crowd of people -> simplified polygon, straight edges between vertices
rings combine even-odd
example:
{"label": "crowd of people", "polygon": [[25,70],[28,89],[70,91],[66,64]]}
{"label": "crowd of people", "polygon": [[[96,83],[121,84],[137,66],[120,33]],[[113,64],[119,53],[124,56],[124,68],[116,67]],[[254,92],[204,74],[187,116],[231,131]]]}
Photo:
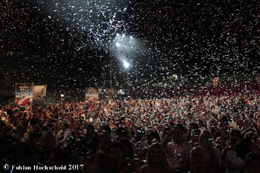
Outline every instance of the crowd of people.
{"label": "crowd of people", "polygon": [[[152,1],[148,0],[136,1],[105,1],[72,1],[56,0],[50,1],[22,0],[7,0],[0,2],[1,15],[0,46],[1,60],[0,77],[3,81],[0,86],[1,93],[5,90],[9,92],[14,83],[25,82],[46,83],[56,89],[66,86],[77,86],[75,90],[86,85],[88,81],[102,81],[109,78],[108,66],[104,65],[111,50],[101,46],[107,42],[112,41],[117,32],[123,32],[141,40],[145,48],[130,56],[137,61],[138,80],[148,81],[156,83],[162,78],[176,72],[184,75],[199,76],[214,76],[216,72],[220,75],[237,74],[259,74],[258,46],[259,38],[259,1],[240,1],[236,4],[232,1],[207,1],[198,3],[194,1],[177,2],[164,0]],[[176,96],[171,98],[159,99],[94,100],[35,107],[28,104],[24,110],[18,105],[10,105],[0,110],[0,172],[22,172],[30,166],[67,166],[66,170],[55,170],[50,172],[77,172],[90,173],[104,172],[116,173],[137,172],[141,173],[166,172],[201,172],[215,173],[222,172],[234,173],[243,172],[260,172],[260,125],[259,94],[236,94],[223,96],[206,95],[202,96]],[[22,171],[12,165],[28,166]],[[104,68],[103,75],[99,72]],[[144,93],[147,89],[141,87]]]}
{"label": "crowd of people", "polygon": [[260,118],[259,113],[260,94],[238,94],[230,96],[176,96],[171,98],[157,99],[147,99],[101,100],[97,99],[83,102],[79,101],[42,107],[32,107],[30,102],[22,112],[18,105],[10,105],[0,111],[1,115],[1,134],[0,139],[1,165],[41,165],[52,166],[77,165],[75,172],[109,172],[113,173],[120,172],[124,173],[137,172],[175,172],[179,173],[194,172],[206,172],[210,173],[227,172],[260,172]]}

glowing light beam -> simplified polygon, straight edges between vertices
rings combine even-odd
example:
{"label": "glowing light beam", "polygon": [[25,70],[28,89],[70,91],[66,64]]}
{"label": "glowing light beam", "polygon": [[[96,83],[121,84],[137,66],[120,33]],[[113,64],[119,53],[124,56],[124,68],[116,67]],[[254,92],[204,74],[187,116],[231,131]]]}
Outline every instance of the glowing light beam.
{"label": "glowing light beam", "polygon": [[125,61],[124,61],[123,63],[126,69],[131,65],[127,62]]}

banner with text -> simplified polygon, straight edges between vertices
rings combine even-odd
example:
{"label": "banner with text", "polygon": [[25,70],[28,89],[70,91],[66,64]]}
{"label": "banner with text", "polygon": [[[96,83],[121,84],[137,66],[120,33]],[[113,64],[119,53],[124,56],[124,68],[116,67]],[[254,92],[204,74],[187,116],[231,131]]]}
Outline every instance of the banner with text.
{"label": "banner with text", "polygon": [[92,100],[90,101],[94,101],[99,98],[99,92],[98,88],[88,87],[90,88],[85,88],[85,101]]}
{"label": "banner with text", "polygon": [[36,106],[46,106],[46,101],[47,101],[46,97],[47,85],[43,85],[39,86],[34,86],[33,91],[33,105]]}
{"label": "banner with text", "polygon": [[15,104],[17,104],[21,106],[25,106],[28,102],[32,103],[33,99],[33,89],[34,83],[16,83],[15,86]]}

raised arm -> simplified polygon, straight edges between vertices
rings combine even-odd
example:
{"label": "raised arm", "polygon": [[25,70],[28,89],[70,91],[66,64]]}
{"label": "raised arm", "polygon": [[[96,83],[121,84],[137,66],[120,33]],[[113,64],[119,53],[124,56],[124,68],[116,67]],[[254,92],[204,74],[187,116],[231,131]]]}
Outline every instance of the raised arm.
{"label": "raised arm", "polygon": [[174,129],[170,128],[166,137],[162,142],[162,144],[166,151],[167,145],[168,143],[171,136],[172,136],[173,130]]}

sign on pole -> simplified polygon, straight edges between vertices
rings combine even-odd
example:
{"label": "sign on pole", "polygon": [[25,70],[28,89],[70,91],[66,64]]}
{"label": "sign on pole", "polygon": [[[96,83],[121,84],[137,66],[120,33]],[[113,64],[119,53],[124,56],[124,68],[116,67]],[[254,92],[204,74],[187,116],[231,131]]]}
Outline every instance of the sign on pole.
{"label": "sign on pole", "polygon": [[98,88],[90,87],[89,88],[85,88],[85,101],[90,101],[88,100],[94,101],[99,98],[99,95]]}
{"label": "sign on pole", "polygon": [[34,83],[16,83],[15,86],[15,104],[22,106],[24,106],[28,103],[32,103],[33,99],[33,89]]}
{"label": "sign on pole", "polygon": [[39,86],[34,86],[33,93],[33,105],[36,106],[46,106],[47,101],[46,94],[47,89],[47,85],[43,85]]}

